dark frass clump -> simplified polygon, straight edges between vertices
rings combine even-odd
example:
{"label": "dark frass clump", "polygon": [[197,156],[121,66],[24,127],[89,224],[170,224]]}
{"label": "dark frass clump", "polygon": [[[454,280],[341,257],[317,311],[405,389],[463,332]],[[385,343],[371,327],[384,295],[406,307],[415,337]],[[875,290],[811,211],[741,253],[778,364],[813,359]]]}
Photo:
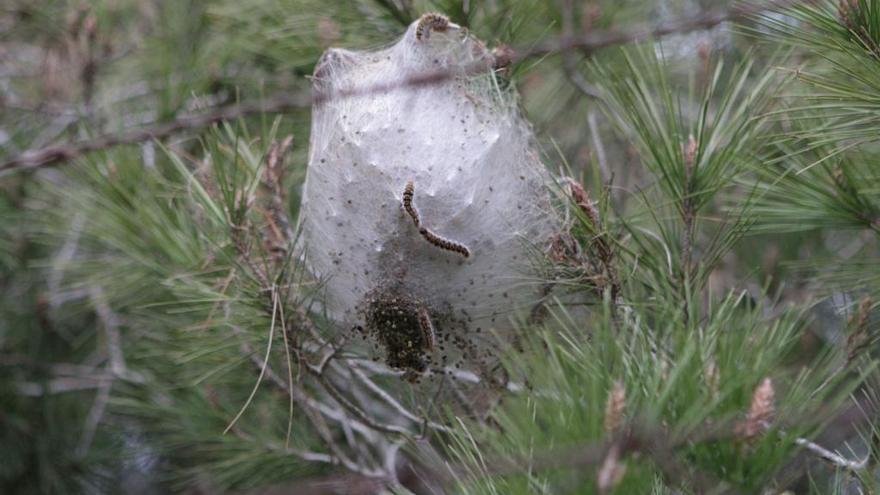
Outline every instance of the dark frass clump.
{"label": "dark frass clump", "polygon": [[428,312],[421,302],[395,289],[373,291],[365,300],[364,319],[366,333],[383,347],[386,355],[386,362],[389,366],[413,372],[424,372],[428,366],[429,356],[434,338],[432,324],[419,315]]}
{"label": "dark frass clump", "polygon": [[403,289],[399,282],[383,285],[369,292],[362,302],[359,317],[363,324],[359,328],[363,335],[373,343],[375,351],[382,355],[384,363],[395,369],[404,371],[403,378],[416,383],[427,370],[442,374],[448,365],[459,369],[465,361],[477,368],[486,368],[492,364],[494,355],[478,343],[481,328],[472,333],[467,332],[468,320],[455,317],[451,307],[437,309]]}

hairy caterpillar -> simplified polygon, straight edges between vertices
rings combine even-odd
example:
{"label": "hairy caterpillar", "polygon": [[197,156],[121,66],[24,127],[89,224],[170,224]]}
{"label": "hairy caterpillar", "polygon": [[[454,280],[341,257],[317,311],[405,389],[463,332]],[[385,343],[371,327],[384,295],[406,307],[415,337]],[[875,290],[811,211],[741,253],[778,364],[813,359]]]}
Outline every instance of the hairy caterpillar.
{"label": "hairy caterpillar", "polygon": [[419,232],[426,241],[439,248],[460,254],[466,258],[470,257],[470,250],[465,245],[442,237],[434,233],[430,230],[424,227],[420,227]]}
{"label": "hairy caterpillar", "polygon": [[426,13],[421,17],[415,30],[415,36],[418,41],[427,40],[429,37],[432,30],[440,32],[446,31],[450,26],[449,20],[446,16],[436,13]]}
{"label": "hairy caterpillar", "polygon": [[421,220],[418,211],[413,203],[414,195],[414,183],[411,179],[406,185],[403,194],[402,203],[405,210],[419,229],[420,235],[427,241],[433,245],[442,249],[458,253],[466,258],[470,256],[470,250],[463,244],[447,239],[436,234],[429,229],[421,225]]}
{"label": "hairy caterpillar", "polygon": [[420,219],[418,211],[412,204],[414,193],[414,183],[411,179],[406,185],[403,195],[403,206],[408,215],[411,217],[416,227],[420,227]]}
{"label": "hairy caterpillar", "polygon": [[433,351],[436,340],[436,333],[428,312],[424,307],[418,309],[418,318],[420,329],[421,330],[425,349],[429,351]]}

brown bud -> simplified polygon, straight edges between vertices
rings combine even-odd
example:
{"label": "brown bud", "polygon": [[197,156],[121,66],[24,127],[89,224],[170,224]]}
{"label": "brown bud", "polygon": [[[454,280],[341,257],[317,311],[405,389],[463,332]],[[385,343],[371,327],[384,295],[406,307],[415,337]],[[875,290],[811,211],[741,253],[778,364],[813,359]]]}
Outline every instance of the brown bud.
{"label": "brown bud", "polygon": [[687,143],[682,147],[684,163],[686,171],[688,177],[690,177],[695,161],[698,148],[697,143],[693,135],[689,135]]}
{"label": "brown bud", "polygon": [[598,210],[586,191],[580,184],[572,179],[569,179],[569,183],[571,191],[572,198],[578,206],[591,222],[593,228],[597,231],[601,230],[601,218]]}
{"label": "brown bud", "polygon": [[737,436],[742,440],[748,443],[752,443],[756,439],[769,428],[775,413],[775,392],[771,378],[765,378],[753,393],[751,404],[747,415],[745,421],[739,424],[736,429]]}
{"label": "brown bud", "polygon": [[838,19],[845,28],[852,30],[857,30],[859,26],[860,9],[858,0],[841,0],[838,6]]}
{"label": "brown bud", "polygon": [[284,168],[283,166],[284,160],[291,147],[293,140],[293,135],[288,135],[281,143],[275,142],[271,143],[266,157],[265,178],[267,184],[273,189],[281,184],[283,177]]}
{"label": "brown bud", "polygon": [[614,384],[608,396],[606,404],[604,425],[606,434],[613,435],[619,432],[623,424],[626,404],[626,394],[625,389],[622,383],[617,380]]}

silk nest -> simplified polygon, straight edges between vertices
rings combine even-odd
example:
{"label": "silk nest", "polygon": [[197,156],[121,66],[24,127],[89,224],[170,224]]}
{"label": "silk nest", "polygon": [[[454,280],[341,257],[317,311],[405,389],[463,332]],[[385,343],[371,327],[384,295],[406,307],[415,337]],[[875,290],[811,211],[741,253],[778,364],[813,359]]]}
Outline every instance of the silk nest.
{"label": "silk nest", "polygon": [[472,362],[484,364],[492,360],[493,339],[509,334],[518,317],[525,318],[547,289],[535,270],[560,228],[560,220],[553,206],[550,175],[538,157],[531,129],[518,110],[515,91],[502,81],[489,50],[479,40],[438,14],[428,14],[412,24],[395,45],[376,51],[327,50],[316,67],[309,158],[300,219],[302,253],[309,272],[319,281],[324,312],[346,332],[359,332],[379,351],[389,365],[416,375],[430,368]]}

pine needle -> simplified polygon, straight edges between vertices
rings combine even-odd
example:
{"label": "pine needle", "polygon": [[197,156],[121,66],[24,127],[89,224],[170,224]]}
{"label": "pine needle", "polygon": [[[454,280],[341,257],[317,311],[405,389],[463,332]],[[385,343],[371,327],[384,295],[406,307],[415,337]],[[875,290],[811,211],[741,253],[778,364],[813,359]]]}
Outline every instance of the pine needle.
{"label": "pine needle", "polygon": [[292,363],[286,325],[286,320],[284,314],[283,305],[280,305],[280,313],[282,329],[282,333],[284,341],[286,359],[287,363],[288,379],[288,392],[289,402],[288,425],[286,435],[285,448],[289,448],[293,421],[293,414],[294,404]]}
{"label": "pine needle", "polygon": [[274,284],[272,288],[273,300],[273,305],[272,316],[266,354],[264,360],[259,376],[248,398],[243,406],[223,432],[225,434],[229,432],[250,405],[265,374],[267,368],[274,335],[275,324],[275,320],[278,308],[278,297]]}

